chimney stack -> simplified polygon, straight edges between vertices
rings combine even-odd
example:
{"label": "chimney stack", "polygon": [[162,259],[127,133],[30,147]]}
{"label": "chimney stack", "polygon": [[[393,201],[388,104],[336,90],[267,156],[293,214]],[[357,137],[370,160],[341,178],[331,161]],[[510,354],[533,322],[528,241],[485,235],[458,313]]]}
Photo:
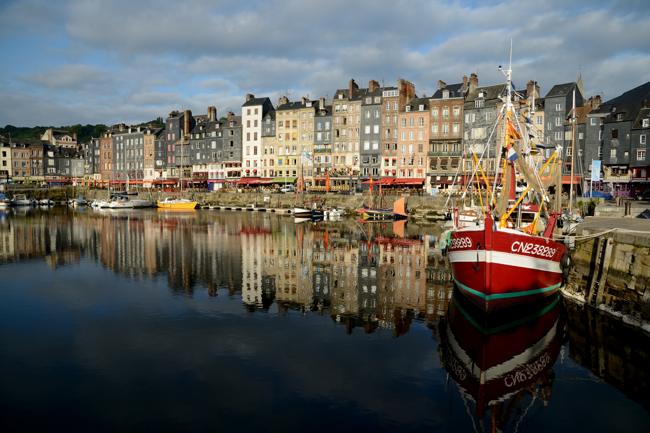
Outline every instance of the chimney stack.
{"label": "chimney stack", "polygon": [[227,120],[230,121],[234,120],[234,116],[235,116],[233,112],[229,111],[227,114]]}
{"label": "chimney stack", "polygon": [[594,110],[598,108],[602,104],[602,100],[601,95],[596,95],[589,98],[589,104],[591,105],[591,109]]}
{"label": "chimney stack", "polygon": [[289,100],[287,96],[280,96],[278,99],[278,106],[284,105],[289,103]]}
{"label": "chimney stack", "polygon": [[304,96],[301,98],[302,102],[303,105],[307,105],[307,104],[310,100],[310,99]]}
{"label": "chimney stack", "polygon": [[192,116],[191,110],[186,110],[184,111],[184,115],[183,132],[184,138],[188,138],[189,137],[191,124],[190,120]]}
{"label": "chimney stack", "polygon": [[438,80],[438,89],[442,90],[443,89],[448,85],[443,81],[441,80]]}
{"label": "chimney stack", "polygon": [[320,97],[319,100],[319,110],[324,110],[325,108],[325,99],[324,97]]}
{"label": "chimney stack", "polygon": [[539,91],[539,87],[536,81],[530,80],[527,83],[526,87],[527,91],[527,97],[530,98],[534,95],[536,99],[540,99]]}
{"label": "chimney stack", "polygon": [[359,88],[357,84],[354,79],[350,79],[349,84],[348,91],[349,91],[348,95],[348,99],[351,100],[358,89]]}
{"label": "chimney stack", "polygon": [[245,97],[245,101],[248,102],[252,100],[255,96],[253,94],[248,93]]}
{"label": "chimney stack", "polygon": [[476,73],[472,73],[470,76],[469,92],[475,91],[478,86],[478,77]]}
{"label": "chimney stack", "polygon": [[463,78],[463,89],[467,89],[468,82],[468,78],[467,75],[464,75]]}
{"label": "chimney stack", "polygon": [[208,120],[211,121],[215,121],[216,119],[216,107],[212,106],[208,106]]}
{"label": "chimney stack", "polygon": [[374,80],[370,80],[368,84],[368,91],[371,93],[376,91],[379,87],[379,85],[378,81]]}

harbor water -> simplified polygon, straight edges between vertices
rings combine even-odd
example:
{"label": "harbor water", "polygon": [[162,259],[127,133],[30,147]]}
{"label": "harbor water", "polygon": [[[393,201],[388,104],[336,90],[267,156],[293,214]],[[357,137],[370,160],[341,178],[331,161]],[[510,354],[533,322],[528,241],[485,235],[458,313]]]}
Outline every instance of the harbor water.
{"label": "harbor water", "polygon": [[419,228],[402,223],[363,224],[352,220],[296,224],[291,217],[251,212],[196,211],[192,212],[70,210],[53,208],[0,211],[0,430],[8,432],[77,430],[99,432],[131,431],[326,432],[336,431],[411,432],[517,431],[522,432],[647,432],[650,425],[650,336],[587,307],[556,297],[508,317],[481,317],[454,291],[448,266],[437,247],[438,227]]}

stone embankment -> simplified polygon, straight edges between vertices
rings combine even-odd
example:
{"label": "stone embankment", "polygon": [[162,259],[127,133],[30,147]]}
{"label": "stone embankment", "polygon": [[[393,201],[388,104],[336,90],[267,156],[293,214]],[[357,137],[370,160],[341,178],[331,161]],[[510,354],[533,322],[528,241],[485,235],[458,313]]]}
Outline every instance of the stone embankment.
{"label": "stone embankment", "polygon": [[[367,193],[347,194],[307,194],[259,192],[244,192],[221,191],[212,192],[200,191],[187,191],[172,193],[167,192],[142,190],[138,194],[139,198],[155,200],[170,196],[180,196],[198,201],[201,206],[209,206],[237,208],[245,208],[249,207],[277,209],[291,209],[296,206],[305,207],[310,207],[314,204],[327,208],[343,209],[348,213],[352,213],[357,209],[366,206],[377,208],[392,208],[395,200],[400,199],[400,195],[371,196]],[[436,223],[444,218],[446,211],[444,206],[446,197],[434,197],[427,195],[406,195],[406,204],[410,219],[421,224]],[[63,202],[80,194],[85,196],[88,200],[101,199],[107,199],[109,194],[108,190],[83,190],[79,188],[67,187],[59,188],[43,188],[23,189],[16,191],[37,199],[50,198],[58,202]]]}
{"label": "stone embankment", "polygon": [[576,233],[575,249],[572,255],[572,267],[568,282],[563,291],[569,298],[591,305],[620,317],[626,322],[640,326],[650,333],[650,221],[636,218],[616,218],[594,217],[577,226]]}

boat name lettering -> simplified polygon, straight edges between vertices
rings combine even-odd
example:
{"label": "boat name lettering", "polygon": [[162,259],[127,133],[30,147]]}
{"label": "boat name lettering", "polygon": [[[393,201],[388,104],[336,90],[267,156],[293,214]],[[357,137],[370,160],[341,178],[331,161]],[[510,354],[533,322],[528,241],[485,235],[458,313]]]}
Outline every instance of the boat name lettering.
{"label": "boat name lettering", "polygon": [[458,238],[452,238],[451,243],[451,249],[454,249],[469,248],[472,246],[472,242],[471,238],[467,237],[462,237]]}
{"label": "boat name lettering", "polygon": [[511,251],[517,253],[531,254],[542,257],[549,258],[553,257],[558,249],[546,246],[528,242],[514,241],[511,246]]}
{"label": "boat name lettering", "polygon": [[504,380],[504,384],[509,388],[525,381],[533,378],[546,368],[551,362],[550,356],[545,351],[538,359],[531,363],[526,365],[519,369],[505,376]]}

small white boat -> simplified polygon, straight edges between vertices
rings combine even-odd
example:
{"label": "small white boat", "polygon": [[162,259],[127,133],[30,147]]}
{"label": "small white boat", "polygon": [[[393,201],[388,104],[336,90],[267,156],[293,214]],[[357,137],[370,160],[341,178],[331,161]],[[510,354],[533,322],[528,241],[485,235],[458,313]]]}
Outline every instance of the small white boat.
{"label": "small white boat", "polygon": [[52,199],[45,198],[38,201],[39,206],[54,206],[54,201],[50,200]]}
{"label": "small white boat", "polygon": [[311,209],[296,207],[293,208],[293,213],[294,217],[299,218],[311,218],[311,213],[312,213]]}
{"label": "small white boat", "polygon": [[11,202],[13,207],[14,206],[35,206],[37,202],[35,202],[37,201],[32,199],[28,199],[25,194],[15,194]]}
{"label": "small white boat", "polygon": [[108,206],[111,209],[128,209],[145,208],[149,208],[154,207],[154,203],[152,201],[140,199],[131,199],[124,195],[122,196],[118,196],[111,200]]}
{"label": "small white boat", "polygon": [[78,197],[74,199],[70,199],[67,204],[72,207],[78,207],[87,206],[88,204],[87,200],[82,196],[78,196]]}
{"label": "small white boat", "polygon": [[329,209],[324,212],[324,215],[325,219],[330,220],[337,220],[341,219],[344,213],[342,210],[334,209]]}

